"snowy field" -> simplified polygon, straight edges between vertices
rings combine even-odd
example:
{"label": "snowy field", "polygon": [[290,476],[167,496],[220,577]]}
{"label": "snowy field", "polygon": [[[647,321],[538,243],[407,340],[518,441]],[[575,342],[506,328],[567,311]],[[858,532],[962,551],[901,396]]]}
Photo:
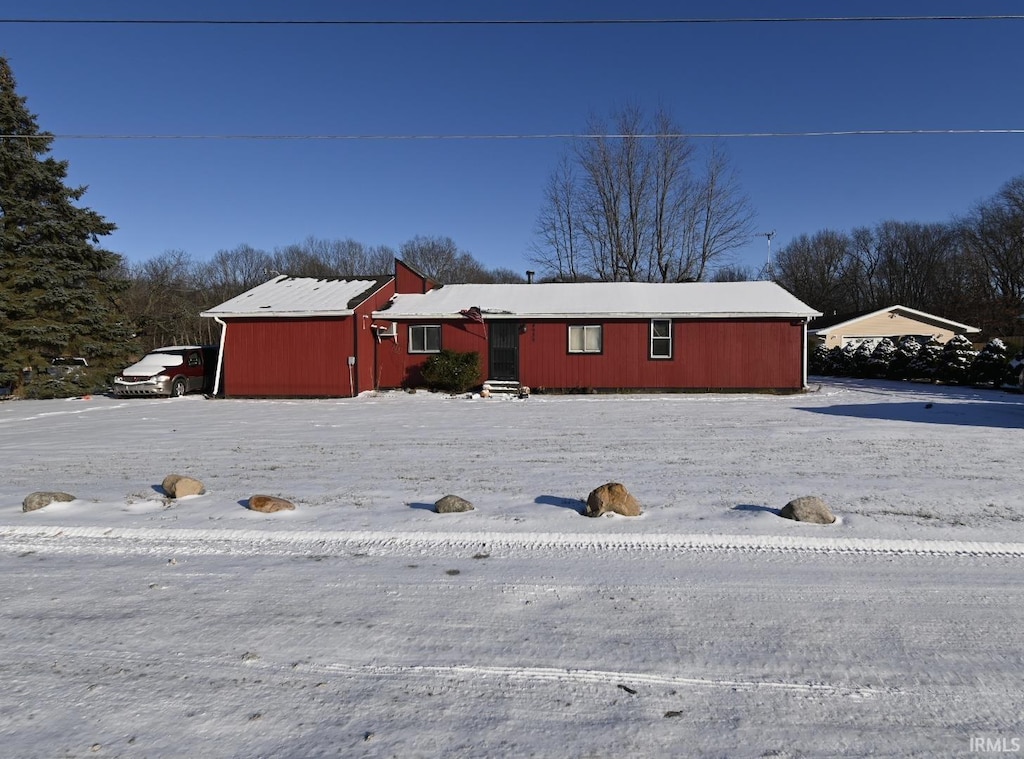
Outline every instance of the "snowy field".
{"label": "snowy field", "polygon": [[[804,395],[537,396],[526,401],[393,393],[320,401],[86,399],[0,402],[0,755],[7,757],[280,757],[963,756],[1024,753],[1024,396],[996,391],[848,380],[816,380]],[[608,481],[622,481],[645,506],[644,516],[587,518],[580,513],[589,490]],[[822,496],[840,519],[831,526],[804,525],[778,518],[777,509],[802,494]],[[200,478],[208,493],[176,501],[165,499],[159,484],[171,472]],[[23,514],[22,498],[36,490],[66,490],[78,500]],[[265,516],[244,507],[254,493],[287,497],[297,510]],[[451,492],[475,503],[472,513],[437,515],[431,504]]]}

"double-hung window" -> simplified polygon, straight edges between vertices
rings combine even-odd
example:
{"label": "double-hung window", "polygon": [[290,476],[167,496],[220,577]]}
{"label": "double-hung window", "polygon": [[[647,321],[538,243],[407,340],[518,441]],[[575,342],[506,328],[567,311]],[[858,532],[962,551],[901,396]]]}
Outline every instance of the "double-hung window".
{"label": "double-hung window", "polygon": [[441,329],[440,325],[411,325],[409,328],[409,353],[435,353],[440,352],[440,337]]}
{"label": "double-hung window", "polygon": [[668,319],[652,319],[650,323],[650,358],[655,359],[672,359],[672,321]]}
{"label": "double-hung window", "polygon": [[602,353],[602,325],[569,325],[568,330],[568,353]]}

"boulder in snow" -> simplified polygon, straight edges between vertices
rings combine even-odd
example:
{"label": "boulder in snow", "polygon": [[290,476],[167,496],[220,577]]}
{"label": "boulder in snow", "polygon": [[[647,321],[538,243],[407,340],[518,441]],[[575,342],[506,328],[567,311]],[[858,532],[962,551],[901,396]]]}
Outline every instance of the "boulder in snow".
{"label": "boulder in snow", "polygon": [[281,498],[264,495],[253,495],[248,501],[248,506],[250,510],[266,513],[272,513],[287,510],[294,510],[295,506],[291,502]]}
{"label": "boulder in snow", "polygon": [[65,492],[55,491],[38,491],[30,494],[23,500],[23,512],[28,512],[40,509],[54,502],[69,502],[77,499],[74,496]]}
{"label": "boulder in snow", "polygon": [[607,513],[615,513],[624,516],[639,516],[642,510],[640,504],[632,494],[621,483],[609,482],[595,489],[588,495],[585,515],[592,517],[597,517]]}
{"label": "boulder in snow", "polygon": [[474,510],[474,507],[472,503],[458,496],[449,494],[434,503],[436,513],[456,513]]}
{"label": "boulder in snow", "polygon": [[191,495],[201,495],[206,492],[204,484],[199,480],[189,477],[175,474],[171,474],[164,478],[162,484],[162,488],[167,495],[172,498],[180,498]]}
{"label": "boulder in snow", "polygon": [[828,507],[822,499],[816,496],[803,496],[795,499],[786,504],[779,512],[779,516],[797,521],[819,524],[832,524],[836,519]]}

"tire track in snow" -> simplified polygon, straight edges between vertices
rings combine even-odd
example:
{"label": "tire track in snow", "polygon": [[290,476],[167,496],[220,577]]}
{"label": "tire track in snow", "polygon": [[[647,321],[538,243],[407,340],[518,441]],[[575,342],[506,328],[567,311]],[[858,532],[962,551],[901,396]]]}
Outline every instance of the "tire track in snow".
{"label": "tire track in snow", "polygon": [[[276,662],[255,654],[245,654],[241,659],[230,659],[223,656],[197,655],[178,651],[168,654],[177,667],[199,672],[223,671],[236,674],[246,670],[256,670],[267,676],[293,679],[297,676],[329,677],[450,679],[465,682],[485,680],[490,678],[533,683],[574,683],[620,687],[634,693],[640,687],[677,689],[692,688],[724,689],[745,692],[764,690],[819,694],[823,696],[867,700],[906,695],[900,688],[833,684],[825,682],[716,678],[621,671],[550,667],[475,665],[463,664],[435,665],[292,661]],[[76,650],[72,657],[75,661],[117,669],[157,667],[162,666],[150,656],[128,651]],[[66,657],[61,655],[60,659],[67,667]]]}
{"label": "tire track in snow", "polygon": [[1024,557],[1024,543],[816,537],[808,536],[691,534],[646,534],[616,535],[529,533],[439,533],[427,532],[259,530],[238,529],[121,528],[37,526],[0,526],[0,540],[14,548],[45,548],[50,550],[89,553],[150,553],[172,550],[201,554],[287,554],[312,551],[325,555],[343,555],[356,552],[374,555],[415,555],[456,556],[485,548],[491,555],[524,553],[617,552],[628,554],[678,552],[808,553],[813,554],[997,557]]}
{"label": "tire track in snow", "polygon": [[675,688],[693,687],[722,688],[740,691],[770,689],[809,693],[814,692],[865,700],[898,693],[896,689],[881,689],[863,686],[845,686],[819,682],[805,683],[783,681],[719,679],[613,671],[531,667],[451,665],[445,666],[423,665],[353,665],[335,663],[323,665],[299,664],[296,668],[319,673],[400,677],[413,676],[465,679],[476,679],[492,677],[540,682],[576,682],[630,687],[639,685]]}

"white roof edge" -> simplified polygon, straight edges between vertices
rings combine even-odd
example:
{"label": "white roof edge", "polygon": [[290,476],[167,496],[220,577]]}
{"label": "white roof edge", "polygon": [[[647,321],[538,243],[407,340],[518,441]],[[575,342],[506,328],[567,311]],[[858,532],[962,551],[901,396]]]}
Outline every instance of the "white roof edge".
{"label": "white roof edge", "polygon": [[810,331],[810,334],[818,335],[830,332],[854,322],[870,318],[890,311],[901,310],[917,316],[944,323],[963,330],[968,333],[979,333],[983,330],[978,328],[915,309],[897,304],[892,306],[886,307],[822,328]]}
{"label": "white roof edge", "polygon": [[281,311],[269,310],[237,312],[211,310],[200,312],[200,317],[212,317],[231,318],[254,317],[302,318],[309,317],[340,317],[349,316],[355,313],[351,308],[344,310],[302,311]]}
{"label": "white roof edge", "polygon": [[[507,313],[497,314],[484,311],[483,316],[485,321],[521,319],[561,319],[570,320],[593,319],[690,319],[729,318],[812,318],[823,314],[814,311],[802,312],[690,312],[665,313],[645,312],[604,312],[582,313],[527,313],[523,314]],[[456,312],[436,313],[404,313],[385,310],[372,312],[373,318],[387,321],[431,319],[441,320],[463,318],[461,314]]]}

